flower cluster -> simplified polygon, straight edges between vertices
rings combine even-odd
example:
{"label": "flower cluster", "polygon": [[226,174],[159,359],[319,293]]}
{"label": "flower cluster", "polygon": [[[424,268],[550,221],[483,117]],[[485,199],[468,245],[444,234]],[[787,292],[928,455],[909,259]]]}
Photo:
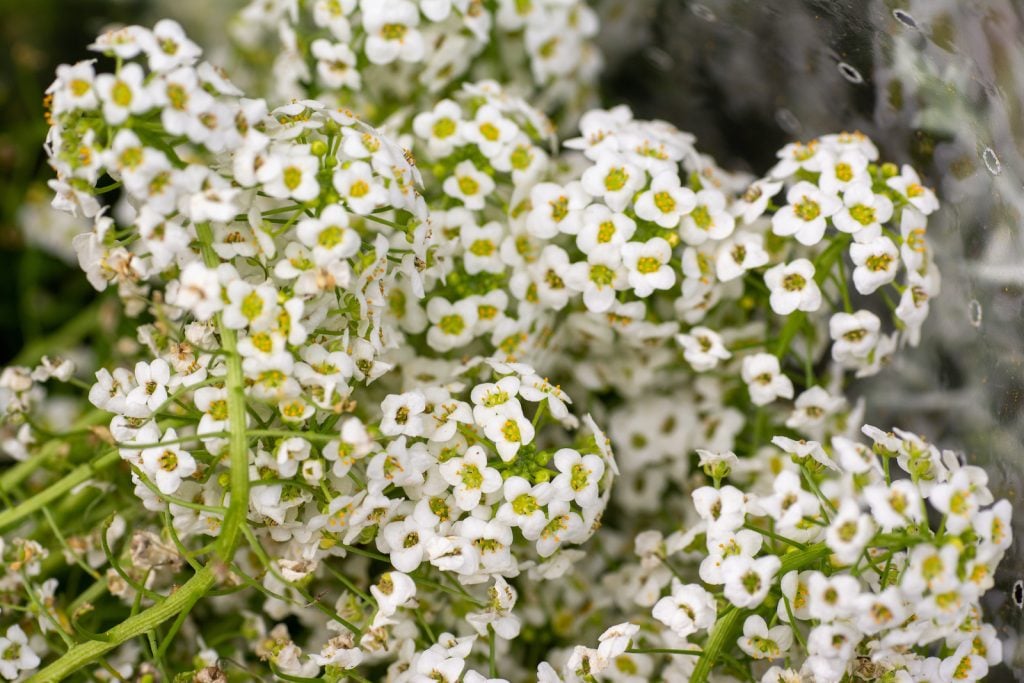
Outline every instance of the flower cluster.
{"label": "flower cluster", "polygon": [[[763,178],[725,171],[668,122],[637,120],[626,106],[572,116],[594,79],[594,10],[575,0],[477,2],[473,0],[261,2],[246,7],[234,24],[248,97],[171,20],[105,32],[91,47],[105,58],[61,67],[48,94],[54,205],[91,224],[71,245],[101,304],[68,324],[93,336],[93,354],[59,344],[0,373],[3,451],[19,462],[0,473],[3,630],[0,675],[13,680],[44,663],[47,681],[84,669],[104,678],[444,681],[451,683],[756,680],[977,680],[1001,659],[1000,645],[979,604],[1010,541],[1008,501],[994,502],[984,471],[908,432],[861,428],[867,406],[849,398],[848,383],[880,373],[898,349],[917,344],[940,278],[925,233],[938,201],[912,169],[884,162],[870,139],[848,132],[785,146]],[[257,66],[273,34],[282,46],[268,71]],[[579,130],[559,145],[558,127]]]}
{"label": "flower cluster", "polygon": [[[491,3],[478,0],[326,0],[304,3],[254,1],[236,15],[229,28],[239,47],[239,60],[254,81],[267,80],[268,97],[277,102],[313,96],[370,115],[408,121],[421,108],[429,108],[453,85],[499,74],[504,85],[542,104],[544,109],[577,112],[592,98],[602,59],[592,41],[598,30],[597,13],[582,0],[500,0]],[[254,64],[273,62],[270,70],[259,70]]]}
{"label": "flower cluster", "polygon": [[[1009,545],[1011,505],[1005,499],[994,503],[984,470],[962,463],[953,451],[942,451],[911,432],[863,427],[872,445],[838,435],[829,444],[778,437],[771,440],[782,459],[769,491],[752,491],[734,457],[721,459],[716,484],[695,489],[691,497],[698,522],[667,537],[653,530],[637,536],[639,564],[622,571],[644,578],[644,590],[636,595],[636,603],[650,605],[657,632],[644,635],[648,644],[691,652],[681,657],[687,675],[704,680],[712,650],[733,674],[766,682],[809,680],[981,680],[1003,657],[995,629],[982,621],[980,598],[994,584],[994,572]],[[693,564],[696,576],[681,568]],[[743,487],[722,483],[723,476]]]}

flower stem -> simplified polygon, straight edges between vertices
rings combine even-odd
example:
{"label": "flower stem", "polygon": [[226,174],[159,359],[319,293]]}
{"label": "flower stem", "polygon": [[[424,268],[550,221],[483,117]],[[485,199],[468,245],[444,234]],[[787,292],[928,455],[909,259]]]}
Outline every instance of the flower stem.
{"label": "flower stem", "polygon": [[[743,619],[754,610],[740,609],[730,605],[718,619],[712,628],[709,640],[698,662],[690,679],[690,683],[704,683],[726,647],[734,643],[736,638],[736,633]],[[818,543],[799,551],[788,553],[782,557],[782,563],[778,573],[781,577],[791,571],[803,569],[816,563],[830,552],[826,544]]]}

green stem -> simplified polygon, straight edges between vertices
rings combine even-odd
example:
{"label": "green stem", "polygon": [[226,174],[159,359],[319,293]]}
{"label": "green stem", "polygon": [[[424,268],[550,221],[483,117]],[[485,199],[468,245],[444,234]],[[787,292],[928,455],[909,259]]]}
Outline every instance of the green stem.
{"label": "green stem", "polygon": [[54,662],[28,679],[29,683],[46,683],[58,681],[78,671],[127,640],[140,636],[150,631],[165,621],[188,609],[215,584],[215,576],[211,567],[204,567],[186,583],[160,603],[130,618],[105,632],[103,641],[91,641],[76,645]]}
{"label": "green stem", "polygon": [[[229,563],[240,540],[240,527],[245,523],[248,512],[249,498],[249,454],[247,440],[246,406],[244,390],[244,379],[240,356],[237,350],[237,338],[235,330],[228,328],[218,313],[217,325],[221,340],[221,346],[225,353],[227,402],[229,441],[230,485],[230,502],[218,538],[218,553],[223,563]],[[213,234],[209,223],[202,223],[195,226],[205,264],[209,269],[217,268],[221,262],[213,247]]]}
{"label": "green stem", "polygon": [[[55,439],[44,444],[37,455],[19,463],[6,470],[0,477],[0,491],[8,492],[16,489],[20,483],[45,466],[50,459],[61,452],[61,447],[65,442],[61,439]],[[97,409],[87,413],[73,423],[70,432],[78,432],[87,428],[107,421],[110,417],[109,413]]]}
{"label": "green stem", "polygon": [[8,365],[14,366],[27,366],[35,364],[45,355],[52,354],[68,348],[78,343],[96,327],[101,318],[99,311],[105,299],[99,297],[89,304],[60,328],[49,335],[36,339],[25,346]]}
{"label": "green stem", "polygon": [[[709,640],[695,667],[689,683],[705,683],[713,667],[724,653],[726,647],[731,647],[735,642],[737,632],[744,618],[755,610],[740,609],[730,605],[718,619],[712,628]],[[817,543],[802,550],[786,554],[781,558],[782,563],[777,576],[782,576],[791,571],[803,569],[816,563],[830,552],[826,544]]]}
{"label": "green stem", "polygon": [[117,463],[120,459],[117,451],[109,451],[95,461],[81,465],[57,482],[46,489],[18,505],[12,508],[0,512],[0,530],[8,528],[52,502],[62,497],[78,485],[92,477],[99,472]]}

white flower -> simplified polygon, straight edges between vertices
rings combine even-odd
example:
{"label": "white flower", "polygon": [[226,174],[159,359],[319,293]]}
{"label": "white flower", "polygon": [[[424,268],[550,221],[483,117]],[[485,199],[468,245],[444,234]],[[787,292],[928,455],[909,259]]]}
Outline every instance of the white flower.
{"label": "white flower", "polygon": [[799,460],[810,458],[829,469],[838,470],[837,466],[825,452],[820,443],[816,441],[804,440],[796,440],[780,436],[774,436],[770,442],[783,451]]}
{"label": "white flower", "polygon": [[277,291],[272,285],[266,284],[256,286],[239,279],[232,279],[226,288],[227,303],[223,311],[223,323],[231,329],[242,329],[248,326],[252,330],[267,329],[276,318],[279,308],[277,304]]}
{"label": "white flower", "polygon": [[500,245],[506,233],[504,226],[495,220],[481,227],[471,224],[462,226],[459,237],[464,248],[463,257],[463,264],[466,272],[472,275],[482,272],[495,273],[502,273],[507,268],[501,258]]}
{"label": "white flower", "polygon": [[519,527],[527,540],[537,540],[547,522],[545,507],[551,500],[554,494],[554,488],[547,482],[534,485],[520,476],[510,476],[503,484],[503,496],[505,501],[498,510],[495,519],[511,526]]}
{"label": "white flower", "polygon": [[151,98],[144,83],[145,77],[141,66],[135,63],[129,63],[124,65],[117,75],[104,73],[96,76],[95,88],[101,102],[104,119],[112,125],[120,125],[132,114],[140,114],[151,108]]}
{"label": "white flower", "polygon": [[381,432],[388,436],[404,435],[409,436],[420,436],[424,430],[424,413],[426,402],[424,394],[420,391],[411,391],[403,394],[390,394],[381,402],[382,419],[380,425]]}
{"label": "white flower", "polygon": [[626,622],[608,628],[599,637],[598,656],[607,661],[612,661],[628,649],[631,641],[641,628],[637,625]]}
{"label": "white flower", "polygon": [[155,24],[151,32],[140,32],[138,39],[139,46],[146,53],[151,71],[159,72],[167,72],[181,66],[191,66],[198,60],[202,52],[200,48],[186,36],[182,27],[176,22],[170,19],[162,19]]}
{"label": "white flower", "polygon": [[897,480],[888,485],[884,484],[868,485],[864,490],[864,495],[870,507],[872,517],[884,531],[889,532],[905,527],[922,520],[923,516],[923,510],[921,497],[917,488],[910,480]]}
{"label": "white flower", "polygon": [[569,448],[562,448],[555,452],[553,459],[555,466],[559,473],[551,482],[557,499],[572,501],[582,508],[586,509],[597,504],[600,498],[599,485],[605,470],[604,460],[600,456],[593,454],[582,455],[576,450]]}
{"label": "white flower", "polygon": [[187,309],[192,312],[196,319],[204,321],[210,319],[222,309],[221,286],[217,271],[208,268],[199,261],[191,261],[183,269],[174,287],[168,286],[168,300],[172,305]]}
{"label": "white flower", "polygon": [[697,203],[696,195],[691,189],[682,186],[678,174],[673,171],[666,171],[659,174],[652,179],[650,187],[637,198],[635,208],[637,216],[645,220],[652,221],[663,228],[674,228],[679,225],[683,215],[693,211]]}
{"label": "white flower", "polygon": [[898,249],[891,239],[883,236],[866,243],[855,243],[850,245],[850,253],[852,260],[856,266],[853,273],[853,281],[858,292],[864,295],[871,294],[883,285],[892,282],[897,275],[900,263]]}
{"label": "white flower", "polygon": [[620,249],[610,244],[601,244],[591,250],[586,261],[573,263],[568,269],[565,276],[565,285],[583,294],[584,303],[589,311],[600,313],[607,311],[614,304],[616,292],[625,289],[628,285],[628,275],[621,262]]}
{"label": "white flower", "polygon": [[587,194],[578,182],[573,182],[563,186],[552,183],[539,183],[532,188],[530,194],[531,209],[526,219],[526,229],[531,235],[543,239],[549,239],[560,233],[574,235],[579,233],[582,223],[582,211],[590,203]]}
{"label": "white flower", "polygon": [[929,494],[929,501],[937,510],[945,515],[946,527],[947,531],[955,535],[970,527],[983,502],[991,502],[991,496],[987,488],[987,476],[982,469],[970,467],[964,467],[953,473],[948,482],[937,484]]}
{"label": "white flower", "polygon": [[881,322],[876,315],[866,310],[859,310],[852,314],[844,313],[836,313],[829,319],[829,326],[830,336],[833,341],[832,352],[833,359],[846,365],[859,366],[875,347],[878,341]]}
{"label": "white flower", "polygon": [[383,526],[378,541],[379,546],[381,540],[386,544],[392,565],[401,572],[412,572],[420,565],[423,559],[426,546],[435,534],[433,528],[420,524],[413,515],[402,520],[389,523]]}
{"label": "white flower", "polygon": [[763,245],[764,241],[763,236],[757,233],[742,232],[731,237],[718,245],[715,258],[716,276],[719,281],[726,282],[740,277],[749,270],[760,267],[768,263],[769,255]]}
{"label": "white flower", "polygon": [[811,312],[815,311],[821,306],[822,295],[815,278],[815,268],[809,260],[801,258],[788,263],[781,263],[764,272],[764,280],[771,293],[769,298],[772,310],[779,315],[788,315],[797,310]]}
{"label": "white flower", "polygon": [[317,72],[323,85],[330,89],[340,89],[344,87],[356,90],[361,87],[362,80],[357,65],[357,57],[349,45],[343,42],[333,43],[322,38],[313,41],[311,47],[312,54],[317,61]]}
{"label": "white flower", "polygon": [[834,215],[842,206],[841,200],[833,194],[826,193],[816,186],[806,181],[802,181],[795,184],[787,193],[787,204],[778,210],[772,217],[772,228],[774,233],[780,236],[795,236],[798,242],[807,246],[817,245],[824,235],[827,223],[826,219]]}
{"label": "white flower", "polygon": [[837,155],[831,153],[823,157],[821,175],[818,180],[818,185],[826,192],[830,194],[845,193],[865,187],[870,189],[871,183],[871,178],[868,172],[869,160],[861,150],[853,148],[842,151]]}
{"label": "white flower", "polygon": [[942,681],[963,681],[967,682],[983,680],[989,672],[988,662],[981,656],[975,652],[972,641],[965,641],[959,645],[952,655],[943,659],[939,667],[939,673]]}
{"label": "white flower", "polygon": [[[485,436],[494,443],[499,455],[503,461],[507,462],[513,459],[518,452],[521,446],[531,443],[535,434],[535,430],[531,422],[524,417],[520,408],[516,410],[512,410],[492,416],[483,424]],[[519,403],[509,404],[518,407]]]}
{"label": "white flower", "polygon": [[728,485],[719,488],[704,486],[696,489],[691,495],[696,512],[708,524],[708,533],[711,535],[734,532],[743,525],[746,513],[746,499],[743,493],[735,487]]}
{"label": "white flower", "polygon": [[614,212],[602,204],[592,204],[584,209],[582,216],[582,224],[576,237],[576,245],[583,253],[588,254],[594,249],[602,245],[620,246],[629,240],[635,232],[636,228],[635,222],[625,214]]}
{"label": "white flower", "polygon": [[689,245],[699,246],[709,239],[720,240],[728,237],[732,234],[735,224],[735,220],[731,214],[726,211],[726,199],[723,193],[714,189],[700,190],[696,195],[694,208],[686,215],[682,217],[680,228],[681,237]]}
{"label": "white flower", "polygon": [[166,495],[174,494],[179,488],[183,479],[191,476],[196,470],[196,464],[194,458],[187,452],[181,449],[180,445],[173,443],[179,439],[174,429],[170,427],[161,439],[161,443],[168,442],[166,446],[160,446],[144,449],[141,453],[141,460],[143,468],[149,478],[153,480],[159,490]]}
{"label": "white flower", "polygon": [[927,276],[922,276],[917,272],[908,273],[906,287],[894,312],[896,316],[904,325],[904,332],[908,343],[912,346],[916,346],[920,340],[921,329],[928,316],[930,307],[929,301],[939,293],[938,269],[930,268]]}
{"label": "white flower", "polygon": [[564,543],[582,541],[587,537],[587,526],[579,513],[570,510],[569,502],[555,498],[547,506],[547,519],[536,541],[536,548],[538,555],[542,558],[547,558],[554,554]]}
{"label": "white flower", "polygon": [[425,52],[425,42],[422,35],[416,28],[419,22],[420,16],[417,7],[407,0],[389,0],[389,2],[377,2],[363,3],[361,7],[363,27],[367,35],[365,46],[366,57],[374,64],[390,64],[396,60],[415,62],[422,60]]}
{"label": "white flower", "polygon": [[426,140],[428,150],[432,156],[439,158],[445,157],[452,153],[458,146],[464,144],[463,129],[459,124],[462,119],[462,110],[457,103],[449,99],[444,99],[437,103],[432,110],[418,113],[413,120],[413,130],[419,138]]}
{"label": "white flower", "polygon": [[720,361],[729,359],[732,355],[725,347],[720,335],[709,328],[699,326],[691,329],[689,333],[676,335],[676,340],[684,350],[684,357],[696,372],[704,372],[717,367]]}
{"label": "white flower", "polygon": [[803,431],[816,430],[822,426],[828,418],[842,408],[846,402],[842,396],[833,396],[825,388],[816,385],[802,392],[794,402],[794,409],[785,424],[789,428]]}
{"label": "white flower", "polygon": [[643,298],[649,296],[656,290],[670,289],[675,283],[676,279],[675,271],[667,265],[672,255],[671,247],[667,241],[657,236],[645,242],[628,242],[621,247],[623,262],[628,270],[628,280],[636,295]]}
{"label": "white flower", "polygon": [[770,201],[783,187],[783,182],[774,182],[767,179],[761,179],[753,182],[733,205],[732,210],[735,216],[742,219],[744,225],[749,225],[764,214]]}
{"label": "white flower", "polygon": [[463,160],[456,166],[451,176],[445,179],[442,186],[445,194],[462,202],[469,210],[480,210],[484,208],[486,199],[495,189],[494,180],[488,175],[478,170],[472,160]]}
{"label": "white flower", "polygon": [[900,174],[887,180],[886,184],[904,197],[913,207],[926,216],[938,209],[939,203],[933,191],[922,186],[920,178],[916,171],[909,165],[903,165]]}
{"label": "white flower", "polygon": [[501,488],[503,482],[499,471],[487,466],[486,454],[480,445],[472,445],[462,457],[455,457],[440,464],[439,469],[441,475],[448,484],[454,487],[454,494],[456,503],[460,509],[468,512],[474,510],[480,503],[482,495],[493,493]]}
{"label": "white flower", "polygon": [[126,400],[126,415],[133,417],[147,417],[163,405],[167,401],[168,395],[167,388],[170,381],[170,368],[167,362],[160,358],[156,358],[150,364],[143,361],[136,363],[134,371],[136,386],[127,393]]}
{"label": "white flower", "polygon": [[583,189],[595,198],[603,199],[605,203],[612,211],[621,212],[629,205],[634,195],[646,183],[646,176],[643,171],[626,162],[618,154],[606,153],[598,156],[596,163],[585,171],[580,178]]}
{"label": "white flower", "polygon": [[871,635],[896,626],[903,623],[907,616],[907,609],[901,592],[897,586],[891,586],[879,593],[864,592],[856,599],[855,614],[855,622],[858,628],[865,633]]}
{"label": "white flower", "polygon": [[826,576],[820,572],[814,571],[807,577],[808,596],[808,613],[811,618],[825,622],[830,622],[851,617],[856,612],[856,604],[861,592],[860,584],[855,577],[844,574],[835,574],[831,576]]}
{"label": "white flower", "polygon": [[313,201],[320,193],[320,187],[317,177],[320,161],[309,150],[309,145],[293,145],[276,149],[267,159],[257,172],[257,177],[267,195],[281,199],[291,198],[301,202]]}
{"label": "white flower", "polygon": [[740,556],[751,558],[756,557],[762,546],[762,536],[757,532],[746,529],[716,529],[708,530],[707,541],[706,545],[708,553],[701,563],[698,572],[701,580],[711,585],[722,585],[724,581],[721,568],[724,561],[727,557]]}
{"label": "white flower", "polygon": [[0,675],[9,680],[18,679],[21,672],[34,669],[40,665],[40,658],[29,646],[27,636],[19,625],[16,624],[9,626],[4,637],[0,637]]}
{"label": "white flower", "polygon": [[760,353],[745,357],[743,361],[741,375],[748,388],[752,402],[756,405],[765,405],[772,402],[778,397],[792,398],[794,393],[793,385],[790,379],[782,374],[778,358],[771,354]]}
{"label": "white flower", "polygon": [[361,240],[357,231],[350,227],[348,215],[339,204],[331,204],[324,209],[318,218],[304,218],[297,224],[296,235],[300,242],[312,250],[313,259],[316,264],[323,266],[335,261],[353,256],[359,251]]}
{"label": "white flower", "polygon": [[500,379],[495,383],[482,383],[475,386],[471,392],[471,400],[474,404],[473,413],[475,421],[479,424],[484,424],[494,418],[508,414],[522,414],[522,407],[517,398],[521,384],[521,380],[513,374]]}
{"label": "white flower", "polygon": [[389,616],[395,613],[399,607],[403,606],[416,595],[416,587],[412,578],[405,574],[397,571],[382,574],[377,583],[370,586],[370,591],[376,601],[379,613],[385,616]]}
{"label": "white flower", "polygon": [[793,642],[793,634],[790,626],[783,624],[770,629],[762,616],[754,614],[747,617],[743,626],[743,636],[739,638],[738,645],[747,655],[756,660],[766,659],[770,660],[779,659],[787,654]]}
{"label": "white flower", "polygon": [[821,172],[825,164],[829,161],[828,153],[817,139],[806,144],[799,142],[789,143],[776,153],[780,161],[767,173],[771,178],[780,180],[788,178],[799,170],[803,170],[815,173]]}
{"label": "white flower", "polygon": [[708,629],[715,623],[717,612],[714,597],[698,584],[682,584],[679,579],[673,578],[671,595],[661,598],[653,607],[652,616],[667,626],[680,638],[685,638],[701,630]]}
{"label": "white flower", "polygon": [[476,110],[473,121],[465,121],[460,124],[463,139],[468,143],[475,144],[483,155],[489,159],[495,157],[507,147],[519,131],[515,123],[503,116],[498,108],[488,103]]}
{"label": "white flower", "polygon": [[464,346],[472,340],[478,319],[477,307],[471,299],[465,299],[452,303],[441,297],[433,297],[427,305],[427,316],[431,324],[427,334],[427,341],[430,346],[438,351],[444,352]]}
{"label": "white flower", "polygon": [[359,215],[367,215],[386,203],[388,199],[388,192],[378,179],[374,178],[373,172],[369,164],[363,161],[355,161],[335,171],[333,178],[333,185],[351,211]]}
{"label": "white flower", "polygon": [[832,217],[835,227],[842,232],[853,234],[855,239],[860,242],[872,241],[881,235],[882,229],[881,225],[890,220],[893,214],[893,206],[891,200],[884,195],[874,193],[869,185],[857,185],[849,189],[843,196],[843,208]]}
{"label": "white flower", "polygon": [[729,556],[722,564],[722,574],[724,581],[723,591],[726,598],[735,606],[741,608],[755,608],[763,602],[774,582],[775,575],[781,566],[781,561],[776,555],[769,555],[756,559],[741,556]]}

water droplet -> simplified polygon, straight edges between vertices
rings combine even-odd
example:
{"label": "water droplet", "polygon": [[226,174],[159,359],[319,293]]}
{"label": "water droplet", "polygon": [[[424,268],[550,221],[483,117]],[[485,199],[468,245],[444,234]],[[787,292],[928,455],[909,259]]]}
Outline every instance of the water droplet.
{"label": "water droplet", "polygon": [[788,108],[781,108],[776,111],[775,116],[776,121],[780,127],[789,135],[798,135],[802,127],[799,120]]}
{"label": "water droplet", "polygon": [[670,54],[664,50],[656,47],[649,47],[643,51],[644,57],[657,69],[661,71],[668,71],[672,69],[674,61]]}
{"label": "water droplet", "polygon": [[908,13],[900,9],[894,9],[893,14],[894,18],[909,28],[913,29],[917,29],[918,25],[915,19]]}
{"label": "water droplet", "polygon": [[842,76],[851,83],[860,84],[864,81],[863,77],[857,69],[845,62],[839,62],[837,66]]}
{"label": "water droplet", "polygon": [[999,175],[1001,172],[1001,163],[998,157],[992,148],[986,147],[982,154],[982,159],[989,171],[993,175]]}
{"label": "water droplet", "polygon": [[713,22],[717,20],[717,18],[713,11],[705,5],[700,3],[692,5],[692,10],[693,14],[702,19],[709,22]]}
{"label": "water droplet", "polygon": [[1012,591],[1012,595],[1014,602],[1018,608],[1024,608],[1024,581],[1018,579],[1013,586]]}
{"label": "water droplet", "polygon": [[970,322],[973,326],[977,328],[981,326],[983,313],[982,306],[980,302],[976,299],[972,299],[969,303],[969,310],[968,310]]}

